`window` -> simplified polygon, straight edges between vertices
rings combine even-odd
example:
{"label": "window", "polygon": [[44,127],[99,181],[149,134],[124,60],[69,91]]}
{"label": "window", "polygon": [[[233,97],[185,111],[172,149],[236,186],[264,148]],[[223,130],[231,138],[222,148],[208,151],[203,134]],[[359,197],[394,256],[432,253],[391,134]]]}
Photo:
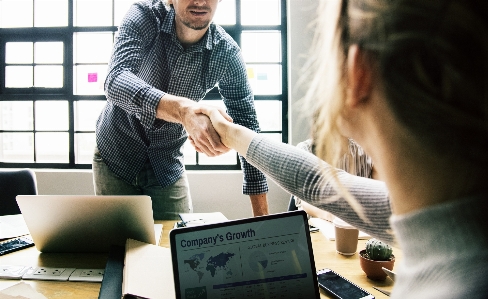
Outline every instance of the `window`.
{"label": "window", "polygon": [[[90,168],[95,141],[95,124],[99,114],[105,103],[103,86],[117,26],[134,0],[0,0],[0,66],[2,70],[0,74],[0,167],[63,168]],[[262,133],[287,143],[286,29],[285,0],[222,0],[219,5],[214,21],[225,29],[241,47],[247,67],[247,71],[255,96],[256,109]],[[240,169],[235,151],[213,158],[198,154],[189,143],[184,148],[186,169]],[[203,99],[210,104],[224,106],[215,88]]]}

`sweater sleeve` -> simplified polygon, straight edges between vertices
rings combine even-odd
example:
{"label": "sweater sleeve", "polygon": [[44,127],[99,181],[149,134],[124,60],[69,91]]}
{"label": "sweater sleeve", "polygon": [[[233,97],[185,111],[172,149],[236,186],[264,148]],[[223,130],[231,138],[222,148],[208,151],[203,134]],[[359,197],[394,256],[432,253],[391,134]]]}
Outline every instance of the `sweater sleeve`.
{"label": "sweater sleeve", "polygon": [[[333,168],[312,154],[287,144],[275,142],[258,134],[252,141],[247,152],[247,161],[259,169],[289,193],[315,206],[331,213],[372,236],[392,244],[394,240],[389,221],[391,214],[391,209],[388,191],[384,182],[353,175],[341,170]],[[348,190],[359,207],[359,214],[351,205],[338,191],[336,181],[332,177],[334,170],[336,173],[337,181]]]}

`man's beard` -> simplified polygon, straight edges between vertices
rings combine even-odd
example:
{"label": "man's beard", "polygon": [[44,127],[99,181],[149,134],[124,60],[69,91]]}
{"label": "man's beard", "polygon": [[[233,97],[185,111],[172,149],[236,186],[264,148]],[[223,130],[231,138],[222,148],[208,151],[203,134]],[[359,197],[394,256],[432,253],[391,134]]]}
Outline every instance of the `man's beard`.
{"label": "man's beard", "polygon": [[187,27],[194,30],[202,30],[207,28],[210,23],[210,21],[204,22],[206,23],[201,22],[197,24],[192,23],[185,20],[182,20],[182,23]]}
{"label": "man's beard", "polygon": [[[194,21],[190,12],[187,18],[186,14],[182,14],[179,18],[182,24],[191,29],[196,30],[202,30],[206,29],[209,25],[211,21],[211,20],[196,20]],[[192,7],[188,7],[188,11],[192,10],[203,10],[207,12],[209,14],[211,13],[211,9],[207,7],[201,7],[203,8],[196,7],[190,6]]]}

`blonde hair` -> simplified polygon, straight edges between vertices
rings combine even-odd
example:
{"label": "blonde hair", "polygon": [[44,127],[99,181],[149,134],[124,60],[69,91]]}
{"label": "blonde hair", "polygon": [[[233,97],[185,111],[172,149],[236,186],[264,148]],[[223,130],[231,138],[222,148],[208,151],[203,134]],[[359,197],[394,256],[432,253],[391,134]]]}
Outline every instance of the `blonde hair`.
{"label": "blonde hair", "polygon": [[342,6],[341,1],[321,1],[319,5],[318,11],[323,12],[314,25],[315,29],[315,35],[311,49],[312,49],[308,62],[304,69],[305,71],[304,78],[310,78],[305,99],[310,112],[312,110],[313,126],[312,137],[314,141],[315,150],[315,154],[323,160],[333,165],[338,165],[343,155],[346,151],[346,139],[339,134],[338,125],[337,120],[342,109],[343,102],[337,99],[342,99],[345,94],[345,80],[342,68],[345,63],[345,56],[338,52],[340,45],[341,28],[335,25],[339,22]]}
{"label": "blonde hair", "polygon": [[378,70],[378,76],[385,88],[385,97],[396,118],[423,147],[439,155],[460,160],[480,173],[488,166],[488,72],[488,36],[483,32],[488,32],[486,13],[488,6],[485,0],[337,0],[321,1],[318,11],[321,13],[316,25],[317,30],[309,67],[310,84],[306,97],[314,114],[314,139],[317,155],[334,166],[346,150],[345,138],[339,134],[338,122],[343,106],[347,83],[345,71],[348,47],[354,43],[374,57]]}
{"label": "blonde hair", "polygon": [[[460,181],[471,182],[465,186],[467,192],[475,191],[479,188],[486,188],[483,180],[488,164],[488,55],[488,25],[486,15],[488,3],[484,0],[321,0],[318,8],[319,16],[314,25],[316,32],[310,58],[305,66],[304,82],[309,82],[305,100],[313,118],[313,139],[317,157],[337,167],[347,152],[348,139],[340,134],[339,121],[344,105],[347,84],[346,69],[347,54],[350,45],[358,45],[375,62],[376,75],[384,88],[385,98],[399,123],[410,132],[416,143],[437,156],[443,157],[444,161],[457,161],[461,167]],[[330,179],[339,193],[327,201],[344,198],[364,221],[368,221],[364,215],[362,208],[340,182],[334,169],[326,166],[323,175]]]}

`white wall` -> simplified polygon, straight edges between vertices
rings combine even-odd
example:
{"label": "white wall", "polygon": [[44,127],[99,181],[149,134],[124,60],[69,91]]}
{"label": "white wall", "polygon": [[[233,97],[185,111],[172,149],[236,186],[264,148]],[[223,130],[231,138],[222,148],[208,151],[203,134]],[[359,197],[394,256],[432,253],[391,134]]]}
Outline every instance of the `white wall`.
{"label": "white wall", "polygon": [[[297,82],[300,75],[300,70],[306,57],[312,38],[312,32],[308,26],[315,16],[317,0],[288,0],[288,34],[289,96],[289,123],[290,143],[295,145],[309,137],[309,122],[301,117],[299,105],[294,104],[304,95],[304,90],[297,86]],[[227,172],[217,171],[189,171],[188,175],[195,212],[202,212],[221,211],[230,219],[250,217],[252,213],[248,196],[242,195],[242,172],[238,171]],[[84,195],[94,194],[91,170],[53,170],[35,169],[39,194]],[[268,180],[270,190],[268,197],[271,213],[283,212],[287,209],[290,195],[284,191],[273,182]]]}
{"label": "white wall", "polygon": [[[249,197],[242,194],[242,171],[188,171],[188,176],[193,203],[194,208],[194,212],[207,212],[222,211],[227,218],[232,219],[251,217],[252,213]],[[94,195],[93,179],[91,170],[67,170],[33,169],[36,173],[39,195]],[[270,190],[268,194],[268,199],[271,213],[276,213],[286,211],[290,195],[284,191],[273,182],[268,180]]]}
{"label": "white wall", "polygon": [[289,92],[289,111],[288,115],[289,121],[289,143],[295,145],[300,142],[309,138],[310,134],[310,126],[309,119],[305,119],[300,110],[303,106],[300,102],[305,93],[305,89],[298,84],[302,69],[307,57],[313,37],[313,29],[310,25],[316,16],[316,11],[318,4],[318,0],[287,0],[288,34],[288,54],[289,76],[288,80]]}

